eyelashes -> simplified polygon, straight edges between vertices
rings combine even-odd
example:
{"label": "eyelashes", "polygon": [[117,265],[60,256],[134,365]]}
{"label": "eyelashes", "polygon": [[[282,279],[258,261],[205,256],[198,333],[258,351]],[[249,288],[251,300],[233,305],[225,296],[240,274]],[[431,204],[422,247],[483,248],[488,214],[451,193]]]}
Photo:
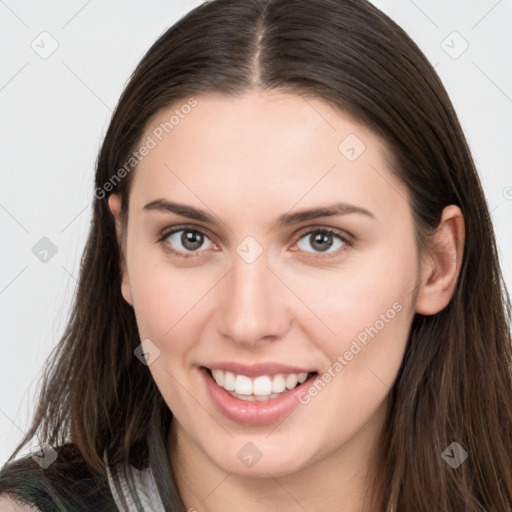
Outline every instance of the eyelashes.
{"label": "eyelashes", "polygon": [[[202,229],[194,226],[180,225],[171,228],[162,233],[158,241],[166,252],[181,258],[192,258],[199,257],[205,252],[205,249],[213,248],[218,249],[218,247]],[[297,239],[294,245],[303,245],[297,251],[307,253],[311,253],[320,257],[329,257],[338,255],[348,247],[353,247],[353,242],[351,236],[340,230],[328,227],[308,227],[301,231],[296,236]],[[326,251],[320,249],[311,251],[304,247],[312,244],[327,247]],[[297,248],[292,250],[296,252]],[[329,250],[333,248],[336,250]]]}
{"label": "eyelashes", "polygon": [[[199,242],[201,246],[206,239],[210,242],[211,246],[216,247],[206,234],[199,229],[185,226],[178,226],[167,232],[161,237],[159,241],[163,246],[165,250],[179,257],[188,258],[193,257],[197,257],[199,253],[205,251],[197,251],[195,246],[192,250],[187,251],[187,249],[181,250],[177,250],[172,248],[173,243],[169,243],[169,240],[174,237],[173,244],[180,243],[183,247],[183,243],[191,243],[193,246],[198,244]],[[183,232],[180,238],[176,236],[179,232]],[[192,234],[194,236],[187,236]]]}
{"label": "eyelashes", "polygon": [[[308,228],[308,231],[302,233],[299,237],[297,244],[305,240],[311,240],[307,243],[313,244],[311,243],[322,245],[327,241],[327,249],[331,249],[333,247],[338,250],[332,251],[327,251],[319,250],[317,254],[327,254],[336,253],[342,248],[347,245],[349,245],[347,237],[338,231],[331,228],[316,228],[314,229]],[[316,254],[317,251],[309,251],[306,249],[299,249],[305,252],[312,252]],[[336,241],[338,242],[338,246],[336,248]]]}

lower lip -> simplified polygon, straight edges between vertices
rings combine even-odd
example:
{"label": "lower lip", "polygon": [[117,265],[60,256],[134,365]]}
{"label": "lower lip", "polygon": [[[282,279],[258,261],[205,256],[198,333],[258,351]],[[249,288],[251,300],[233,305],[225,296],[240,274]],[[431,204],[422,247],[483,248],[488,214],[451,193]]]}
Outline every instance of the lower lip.
{"label": "lower lip", "polygon": [[216,383],[206,368],[201,367],[201,372],[212,400],[220,412],[224,414],[227,418],[235,422],[245,424],[256,425],[271,424],[280,421],[289,415],[300,404],[299,397],[301,394],[306,393],[308,389],[314,382],[316,375],[311,376],[304,382],[295,388],[284,392],[277,397],[263,401],[248,401],[235,398],[227,391]]}

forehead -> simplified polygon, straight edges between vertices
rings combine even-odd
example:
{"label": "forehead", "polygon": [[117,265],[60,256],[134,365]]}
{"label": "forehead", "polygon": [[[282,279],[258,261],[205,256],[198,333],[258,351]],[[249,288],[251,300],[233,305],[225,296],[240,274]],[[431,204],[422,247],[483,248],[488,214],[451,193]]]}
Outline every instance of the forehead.
{"label": "forehead", "polygon": [[138,165],[132,185],[132,197],[138,207],[159,197],[180,197],[200,206],[198,199],[209,199],[214,202],[219,195],[231,205],[242,208],[257,207],[262,198],[266,199],[267,207],[278,206],[280,210],[291,208],[298,202],[303,206],[320,202],[342,200],[356,201],[362,206],[382,206],[396,198],[399,189],[405,194],[402,186],[388,169],[383,141],[343,112],[321,99],[287,94],[252,91],[238,97],[213,94],[195,96],[193,103],[186,99],[158,113],[148,124],[142,141],[151,141],[151,149]]}

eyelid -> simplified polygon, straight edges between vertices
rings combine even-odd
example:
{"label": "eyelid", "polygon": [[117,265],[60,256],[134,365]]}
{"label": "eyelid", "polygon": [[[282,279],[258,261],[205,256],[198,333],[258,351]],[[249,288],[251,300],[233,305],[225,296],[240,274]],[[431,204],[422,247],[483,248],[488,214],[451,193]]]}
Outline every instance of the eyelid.
{"label": "eyelid", "polygon": [[[218,244],[214,242],[209,234],[207,229],[197,225],[191,224],[185,224],[183,225],[176,225],[165,228],[160,232],[158,242],[164,246],[165,250],[185,258],[198,256],[206,250],[184,252],[172,249],[164,243],[168,237],[177,232],[187,230],[198,232],[208,239],[217,248]],[[335,228],[323,225],[315,225],[313,226],[307,226],[298,231],[294,236],[295,241],[293,245],[295,245],[306,235],[319,232],[328,233],[338,237],[344,244],[344,246],[352,247],[354,243],[354,237],[345,231]],[[332,253],[326,253],[310,251],[301,251],[312,253],[316,258],[329,257],[336,257],[345,247],[342,248]],[[292,250],[295,252],[302,252],[298,250]]]}
{"label": "eyelid", "polygon": [[183,259],[198,257],[206,250],[192,251],[186,252],[173,249],[170,245],[165,243],[167,239],[173,234],[180,231],[194,231],[199,233],[205,237],[216,247],[219,247],[212,239],[205,228],[191,224],[187,224],[183,225],[174,225],[163,229],[160,233],[157,243],[161,244],[165,251]]}
{"label": "eyelid", "polygon": [[190,224],[185,224],[183,225],[177,225],[169,226],[161,230],[158,241],[163,241],[175,232],[185,230],[196,231],[200,233],[206,237],[211,240],[212,237],[208,234],[207,230],[201,226]]}
{"label": "eyelid", "polygon": [[300,239],[305,235],[316,232],[326,232],[338,236],[342,241],[348,245],[352,245],[354,241],[354,236],[345,231],[340,229],[327,226],[319,225],[313,226],[308,226],[299,231],[296,236]]}
{"label": "eyelid", "polygon": [[297,232],[295,245],[306,235],[310,235],[314,233],[326,233],[338,237],[343,242],[343,246],[336,250],[331,252],[301,251],[297,249],[292,249],[293,252],[301,252],[304,254],[303,258],[309,258],[317,260],[319,259],[336,258],[346,251],[348,247],[353,247],[355,240],[354,236],[341,229],[320,225],[313,226],[308,226]]}

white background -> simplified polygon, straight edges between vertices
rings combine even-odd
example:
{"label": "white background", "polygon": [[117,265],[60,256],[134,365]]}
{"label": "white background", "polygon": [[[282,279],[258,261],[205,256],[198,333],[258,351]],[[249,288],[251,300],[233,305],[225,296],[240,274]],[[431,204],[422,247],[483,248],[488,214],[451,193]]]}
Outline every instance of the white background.
{"label": "white background", "polygon": [[[0,466],[4,463],[28,425],[44,361],[62,334],[77,278],[80,258],[90,221],[95,159],[113,109],[134,67],[158,36],[200,1],[158,0],[142,2],[84,0],[47,2],[0,0],[0,31],[3,40],[0,47],[1,185],[0,190],[1,262],[0,283],[1,339],[0,378]],[[512,243],[510,235],[512,212],[512,176],[510,160],[512,125],[512,73],[511,56],[512,0],[374,0],[375,4],[389,15],[410,34],[434,65],[449,92],[467,136],[483,182],[496,229],[506,281],[512,290]],[[44,264],[32,252],[32,247],[43,237],[48,237],[57,247],[57,254]],[[52,55],[43,60],[30,45],[50,50],[53,38],[59,46]],[[451,58],[464,48],[466,41],[469,46],[458,58]],[[52,36],[39,36],[44,30]]]}

